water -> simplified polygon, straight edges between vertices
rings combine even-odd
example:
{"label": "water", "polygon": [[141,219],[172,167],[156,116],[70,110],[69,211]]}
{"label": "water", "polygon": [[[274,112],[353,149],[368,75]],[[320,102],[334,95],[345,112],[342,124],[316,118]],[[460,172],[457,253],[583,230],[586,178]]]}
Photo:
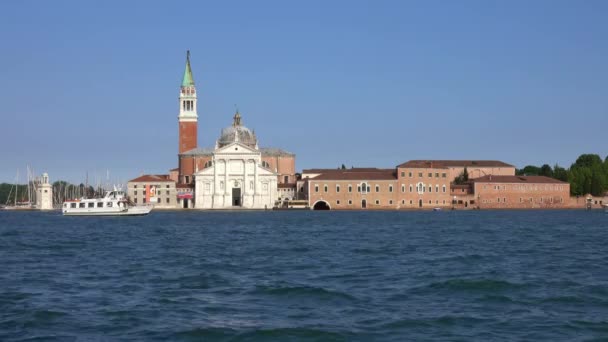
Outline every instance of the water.
{"label": "water", "polygon": [[0,212],[0,340],[101,341],[111,340],[174,341],[364,341],[445,340],[459,341],[518,340],[608,340],[608,215],[598,211],[341,212],[156,212],[144,218],[92,218],[62,217],[56,213]]}

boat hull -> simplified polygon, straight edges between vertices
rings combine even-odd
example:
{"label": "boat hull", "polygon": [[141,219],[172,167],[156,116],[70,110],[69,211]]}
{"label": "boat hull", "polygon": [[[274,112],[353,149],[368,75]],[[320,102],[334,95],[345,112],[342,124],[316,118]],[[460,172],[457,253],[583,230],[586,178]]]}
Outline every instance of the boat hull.
{"label": "boat hull", "polygon": [[117,211],[119,210],[113,211],[89,210],[84,209],[82,210],[75,209],[69,210],[63,210],[63,215],[66,216],[141,216],[148,215],[151,211],[153,207],[132,207],[127,210]]}

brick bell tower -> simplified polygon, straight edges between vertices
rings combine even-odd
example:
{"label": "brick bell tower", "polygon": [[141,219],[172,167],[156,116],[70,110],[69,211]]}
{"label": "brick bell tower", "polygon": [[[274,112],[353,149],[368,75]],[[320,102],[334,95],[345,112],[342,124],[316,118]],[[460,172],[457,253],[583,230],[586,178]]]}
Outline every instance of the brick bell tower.
{"label": "brick bell tower", "polygon": [[181,154],[197,147],[197,121],[198,117],[197,112],[197,98],[195,86],[190,63],[190,52],[188,49],[187,53],[186,64],[182,82],[180,89],[179,104],[180,108],[178,117],[179,127],[179,154]]}

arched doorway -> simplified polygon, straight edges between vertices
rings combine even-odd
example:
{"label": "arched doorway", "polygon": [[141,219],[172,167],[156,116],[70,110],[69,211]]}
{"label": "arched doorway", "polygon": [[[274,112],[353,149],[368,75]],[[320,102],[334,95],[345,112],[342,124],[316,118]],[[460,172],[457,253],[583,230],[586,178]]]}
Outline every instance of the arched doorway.
{"label": "arched doorway", "polygon": [[422,199],[419,199],[419,207],[421,208],[423,206],[423,202]]}
{"label": "arched doorway", "polygon": [[366,199],[363,199],[361,203],[361,205],[362,209],[366,209],[367,208],[367,204]]}
{"label": "arched doorway", "polygon": [[317,201],[313,206],[313,210],[330,210],[330,208],[329,204],[325,201],[319,200],[321,201]]}

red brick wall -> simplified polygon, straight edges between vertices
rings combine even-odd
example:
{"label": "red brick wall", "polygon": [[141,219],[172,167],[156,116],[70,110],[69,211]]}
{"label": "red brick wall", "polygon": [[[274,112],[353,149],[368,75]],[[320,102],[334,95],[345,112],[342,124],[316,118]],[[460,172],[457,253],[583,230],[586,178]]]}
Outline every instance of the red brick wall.
{"label": "red brick wall", "polygon": [[182,153],[188,151],[197,147],[197,122],[179,122],[179,153]]}
{"label": "red brick wall", "polygon": [[[271,171],[278,173],[278,184],[289,183],[296,183],[295,174],[295,157],[291,156],[262,156],[262,160],[268,163]],[[285,176],[289,177],[286,183],[285,181]]]}
{"label": "red brick wall", "polygon": [[553,183],[549,184],[543,183],[538,184],[532,183],[508,183],[476,182],[474,185],[474,194],[476,198],[476,204],[481,208],[492,208],[496,209],[501,208],[531,208],[566,208],[570,206],[570,185],[566,183]]}

